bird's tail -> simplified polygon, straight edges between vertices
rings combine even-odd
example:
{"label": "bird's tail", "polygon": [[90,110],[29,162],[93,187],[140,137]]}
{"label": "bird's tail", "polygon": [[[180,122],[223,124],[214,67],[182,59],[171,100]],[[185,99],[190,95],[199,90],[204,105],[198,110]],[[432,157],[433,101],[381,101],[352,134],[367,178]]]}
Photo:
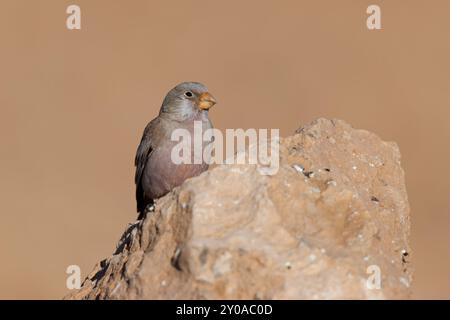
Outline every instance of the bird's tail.
{"label": "bird's tail", "polygon": [[137,220],[141,220],[144,219],[146,211],[145,213],[145,209],[141,211],[140,210]]}
{"label": "bird's tail", "polygon": [[141,220],[145,218],[148,212],[152,210],[149,208],[154,208],[154,200],[151,200],[150,202],[143,206],[141,206],[137,209],[139,209],[139,214],[137,220]]}

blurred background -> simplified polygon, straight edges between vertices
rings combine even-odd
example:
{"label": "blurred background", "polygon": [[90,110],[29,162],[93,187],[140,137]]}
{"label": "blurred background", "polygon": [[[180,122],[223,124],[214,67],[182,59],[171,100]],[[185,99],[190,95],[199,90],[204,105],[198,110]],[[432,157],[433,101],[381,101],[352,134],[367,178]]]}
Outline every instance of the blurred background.
{"label": "blurred background", "polygon": [[[127,224],[136,218],[134,194],[134,155],[146,123],[156,116],[166,92],[181,81],[200,81],[206,84],[220,103],[210,111],[216,128],[280,128],[283,136],[290,135],[300,126],[320,117],[343,119],[354,126],[376,132],[382,139],[397,142],[401,150],[412,214],[412,259],[415,269],[414,298],[450,298],[450,172],[446,172],[450,157],[450,40],[450,2],[445,0],[431,2],[407,0],[386,1],[344,0],[272,1],[142,0],[125,1],[113,0],[44,0],[38,1],[0,0],[0,219],[0,298],[59,299],[68,293],[66,267],[73,264],[80,265],[83,279],[98,261],[112,254],[116,243]],[[369,31],[366,26],[366,9],[371,3],[381,6],[382,30]],[[66,9],[71,3],[81,6],[81,30],[68,30]]]}

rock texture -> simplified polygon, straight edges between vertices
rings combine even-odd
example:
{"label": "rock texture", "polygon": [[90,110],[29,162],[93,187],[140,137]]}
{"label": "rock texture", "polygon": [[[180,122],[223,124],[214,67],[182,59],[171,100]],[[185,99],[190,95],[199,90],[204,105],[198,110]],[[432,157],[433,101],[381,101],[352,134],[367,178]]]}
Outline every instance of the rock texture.
{"label": "rock texture", "polygon": [[[280,140],[280,169],[275,176],[260,175],[257,165],[220,165],[187,182],[156,202],[156,210],[144,220],[130,225],[125,232],[112,256],[98,264],[84,282],[81,289],[68,295],[68,299],[343,299],[390,299],[409,297],[412,271],[409,262],[409,209],[397,144],[381,141],[375,134],[362,130],[357,130],[340,120],[320,119],[296,131],[296,135]],[[370,265],[380,269],[381,289],[368,287],[367,283],[372,271]]]}

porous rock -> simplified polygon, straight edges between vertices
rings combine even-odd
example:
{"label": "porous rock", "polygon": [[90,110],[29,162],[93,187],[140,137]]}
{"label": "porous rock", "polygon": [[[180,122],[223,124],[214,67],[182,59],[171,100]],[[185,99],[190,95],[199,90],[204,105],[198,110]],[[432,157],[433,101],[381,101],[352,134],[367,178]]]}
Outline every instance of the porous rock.
{"label": "porous rock", "polygon": [[293,136],[280,139],[280,166],[276,175],[262,175],[259,165],[219,165],[197,177],[191,179],[156,202],[156,209],[143,220],[129,225],[119,242],[113,255],[98,264],[84,282],[81,289],[70,293],[65,299],[400,299],[409,297],[412,273],[409,260],[410,250],[408,242],[410,225],[409,208],[398,147],[395,143],[384,142],[374,134],[364,130],[357,130],[340,120],[319,119],[297,130]]}

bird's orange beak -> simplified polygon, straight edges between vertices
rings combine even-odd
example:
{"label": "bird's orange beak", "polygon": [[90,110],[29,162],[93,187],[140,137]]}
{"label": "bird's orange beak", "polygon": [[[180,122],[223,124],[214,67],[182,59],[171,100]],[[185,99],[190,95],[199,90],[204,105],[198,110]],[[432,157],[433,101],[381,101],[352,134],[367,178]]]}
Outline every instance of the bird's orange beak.
{"label": "bird's orange beak", "polygon": [[216,104],[216,99],[208,92],[204,92],[206,93],[202,93],[199,98],[199,108],[203,110],[207,110]]}

